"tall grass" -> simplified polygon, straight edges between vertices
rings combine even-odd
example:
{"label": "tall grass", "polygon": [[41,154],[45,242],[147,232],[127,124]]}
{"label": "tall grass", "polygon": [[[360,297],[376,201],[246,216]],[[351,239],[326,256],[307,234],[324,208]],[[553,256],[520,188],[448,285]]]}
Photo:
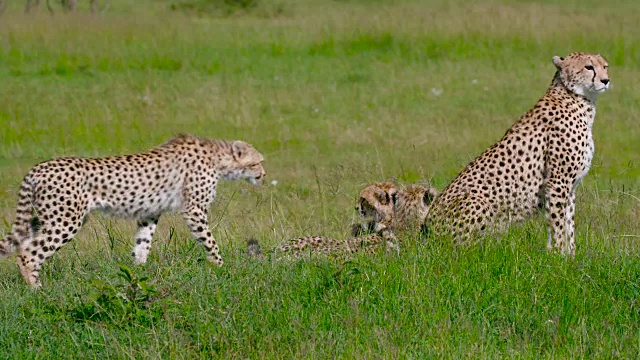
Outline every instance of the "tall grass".
{"label": "tall grass", "polygon": [[[120,263],[129,267],[134,225],[129,221],[93,216],[74,240],[44,266],[44,290],[34,293],[25,287],[12,258],[0,261],[0,358],[229,358],[458,358],[462,357],[633,358],[639,351],[638,307],[639,275],[640,161],[636,80],[640,75],[637,40],[640,12],[633,1],[602,2],[446,1],[280,1],[283,12],[266,16],[264,10],[202,14],[171,10],[172,1],[113,1],[108,13],[89,17],[84,4],[77,15],[22,15],[20,2],[12,2],[0,22],[0,211],[9,229],[21,177],[36,162],[59,156],[100,156],[141,151],[184,131],[207,137],[247,140],[264,153],[269,178],[265,186],[223,182],[210,216],[226,265],[220,270],[208,264],[179,217],[161,218],[148,265],[132,268],[134,278],[118,277]],[[609,59],[613,90],[600,96],[594,130],[596,153],[592,169],[578,190],[576,260],[546,254],[543,217],[515,227],[504,236],[470,247],[455,247],[441,240],[425,244],[408,241],[400,255],[274,262],[248,260],[243,253],[246,237],[258,237],[265,247],[294,236],[310,234],[344,236],[355,219],[353,200],[363,184],[394,177],[405,182],[428,180],[442,189],[472,158],[491,144],[544,93],[554,73],[551,57],[574,51],[597,51]],[[155,291],[127,294],[144,276]]]}

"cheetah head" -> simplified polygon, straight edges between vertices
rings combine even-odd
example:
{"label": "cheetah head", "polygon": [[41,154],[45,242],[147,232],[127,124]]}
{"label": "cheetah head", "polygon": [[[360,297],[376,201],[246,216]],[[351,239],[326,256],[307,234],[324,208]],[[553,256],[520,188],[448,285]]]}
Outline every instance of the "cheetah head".
{"label": "cheetah head", "polygon": [[261,183],[266,174],[262,164],[264,160],[264,156],[251,145],[242,141],[234,141],[231,145],[232,161],[229,167],[229,174],[224,178],[231,180],[240,179],[244,179],[254,185]]}
{"label": "cheetah head", "polygon": [[394,194],[393,200],[397,226],[401,227],[408,226],[413,222],[422,223],[426,217],[430,206],[434,199],[439,195],[439,191],[434,188],[417,185],[410,185]]}
{"label": "cheetah head", "polygon": [[420,185],[410,185],[399,191],[394,199],[395,222],[394,229],[419,229],[423,235],[428,234],[428,229],[425,224],[425,220],[427,216],[432,203],[439,194],[437,189]]}
{"label": "cheetah head", "polygon": [[361,229],[357,225],[351,230],[355,234],[359,234],[362,230],[367,231],[372,231],[377,233],[391,226],[394,217],[393,198],[397,192],[396,186],[392,183],[388,182],[379,182],[367,186],[361,191],[355,208],[362,218],[372,218],[372,221],[365,225],[366,229]]}
{"label": "cheetah head", "polygon": [[588,99],[595,100],[598,94],[607,90],[610,86],[610,80],[608,74],[608,63],[601,55],[597,54],[574,52],[565,57],[554,56],[552,60],[558,71],[557,75],[560,79],[564,86],[575,94],[587,97]]}

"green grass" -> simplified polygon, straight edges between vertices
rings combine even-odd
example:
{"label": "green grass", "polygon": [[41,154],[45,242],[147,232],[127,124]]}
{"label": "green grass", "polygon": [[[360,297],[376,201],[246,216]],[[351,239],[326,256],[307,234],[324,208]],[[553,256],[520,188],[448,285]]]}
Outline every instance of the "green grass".
{"label": "green grass", "polygon": [[[245,139],[264,153],[269,180],[265,186],[223,182],[210,216],[226,265],[219,269],[209,264],[179,217],[162,217],[148,265],[134,268],[129,254],[133,245],[134,223],[94,215],[72,243],[46,263],[43,274],[44,289],[35,293],[26,287],[12,258],[0,260],[0,358],[563,358],[635,358],[640,351],[640,191],[640,140],[637,80],[640,76],[639,10],[635,1],[543,1],[322,1],[300,0],[262,1],[243,11],[207,13],[171,10],[172,1],[115,1],[104,15],[90,17],[84,1],[77,15],[21,14],[22,2],[13,1],[0,20],[0,212],[9,230],[21,178],[36,162],[64,155],[101,156],[145,150],[183,131],[214,138]],[[426,244],[409,242],[399,256],[356,257],[350,260],[314,259],[291,262],[247,259],[243,253],[247,237],[258,237],[265,247],[295,236],[313,234],[344,236],[357,215],[352,211],[356,194],[365,183],[393,178],[408,182],[427,180],[442,189],[475,156],[502,136],[505,130],[543,94],[554,73],[551,57],[573,51],[599,52],[609,60],[613,89],[600,96],[594,131],[596,151],[592,169],[578,190],[576,258],[572,260],[546,253],[545,221],[540,216],[482,244],[458,248],[438,239]],[[120,265],[131,266],[135,279],[119,277]],[[137,284],[148,284],[155,290],[130,292]],[[129,292],[125,300],[116,294]]]}

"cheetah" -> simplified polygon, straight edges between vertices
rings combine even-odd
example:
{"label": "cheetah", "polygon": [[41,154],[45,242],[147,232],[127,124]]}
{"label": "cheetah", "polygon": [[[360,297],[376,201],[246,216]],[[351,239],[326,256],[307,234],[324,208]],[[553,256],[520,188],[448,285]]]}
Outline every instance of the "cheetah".
{"label": "cheetah", "polygon": [[439,195],[439,191],[435,188],[422,186],[422,185],[413,184],[405,187],[399,190],[392,199],[394,204],[394,220],[392,226],[394,230],[412,229],[421,229],[421,231],[425,231],[422,226],[427,215],[432,202]]}
{"label": "cheetah", "polygon": [[182,134],[146,152],[136,154],[101,158],[58,158],[35,165],[24,178],[20,188],[15,220],[10,235],[0,243],[0,255],[8,255],[15,246],[18,252],[17,263],[26,282],[34,287],[41,287],[39,272],[45,260],[70,241],[82,226],[84,217],[93,210],[100,210],[108,214],[137,220],[137,231],[135,245],[132,252],[135,264],[144,264],[147,259],[153,235],[160,216],[166,212],[177,210],[184,218],[192,234],[205,249],[208,259],[219,266],[224,265],[218,247],[209,228],[207,216],[209,207],[216,195],[217,184],[220,179],[234,180],[244,179],[253,184],[259,184],[266,175],[263,166],[264,156],[251,145],[242,141],[209,140],[186,134]]}
{"label": "cheetah", "polygon": [[380,233],[384,231],[423,229],[422,225],[427,215],[430,204],[439,193],[438,189],[415,184],[400,188],[389,182],[370,184],[362,190],[356,205],[356,210],[363,218],[374,218],[365,224],[357,224],[352,226],[352,236],[358,236],[365,233]]}
{"label": "cheetah", "polygon": [[[377,252],[383,243],[387,249],[397,248],[393,242],[395,238],[389,226],[393,218],[393,206],[392,197],[396,195],[396,186],[390,182],[379,182],[367,186],[361,190],[356,206],[356,210],[363,217],[373,218],[369,223],[353,225],[353,238],[339,239],[323,236],[306,236],[290,239],[270,250],[269,252],[278,255],[299,257],[305,254],[312,255],[338,255],[351,254],[359,252],[372,253]],[[247,253],[251,256],[263,256],[262,250],[256,239],[249,239],[247,246]],[[376,232],[367,237],[365,233]]]}
{"label": "cheetah", "polygon": [[610,88],[607,61],[599,54],[575,52],[565,57],[554,56],[552,61],[556,68],[556,72],[546,94],[506,132],[502,139],[468,164],[464,170],[447,186],[431,205],[425,225],[436,233],[448,234],[458,241],[466,242],[473,235],[502,230],[512,222],[524,220],[544,208],[548,225],[548,236],[547,249],[571,256],[575,256],[574,225],[576,187],[588,172],[594,153],[592,126],[595,118],[597,95]]}
{"label": "cheetah", "polygon": [[356,203],[355,209],[362,218],[368,218],[372,219],[366,224],[357,224],[352,227],[352,236],[358,236],[362,233],[378,233],[385,229],[390,227],[393,221],[394,213],[393,197],[396,196],[398,190],[396,184],[388,182],[377,182],[369,185],[362,189]]}
{"label": "cheetah", "polygon": [[[286,257],[293,257],[298,258],[305,255],[312,256],[324,256],[322,255],[339,256],[350,255],[358,253],[372,254],[379,253],[383,250],[388,253],[392,251],[399,252],[399,247],[394,243],[395,238],[392,233],[387,233],[383,234],[372,234],[360,237],[354,237],[343,239],[339,239],[323,236],[306,236],[291,239],[276,247],[268,252],[279,258]],[[247,255],[255,257],[261,257],[264,255],[258,242],[254,239],[250,239],[247,244]]]}
{"label": "cheetah", "polygon": [[[339,239],[323,236],[305,236],[291,239],[269,251],[276,254],[292,255],[298,258],[304,254],[323,255],[353,254],[358,252],[369,253],[375,253],[384,248],[388,252],[392,250],[399,251],[394,230],[421,226],[428,211],[429,205],[438,194],[438,190],[418,185],[410,185],[398,190],[396,185],[391,182],[378,182],[366,186],[361,192],[356,204],[356,209],[362,217],[370,217],[374,218],[366,224],[355,224],[352,229],[352,237],[345,239]],[[247,254],[254,256],[261,256],[262,252],[259,243],[254,239],[250,239],[247,246]]]}

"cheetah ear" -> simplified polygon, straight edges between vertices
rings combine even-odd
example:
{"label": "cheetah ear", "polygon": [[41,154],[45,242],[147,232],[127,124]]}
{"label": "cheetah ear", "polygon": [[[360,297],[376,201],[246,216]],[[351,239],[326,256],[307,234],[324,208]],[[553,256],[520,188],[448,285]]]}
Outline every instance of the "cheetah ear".
{"label": "cheetah ear", "polygon": [[395,188],[391,188],[386,192],[385,193],[385,197],[386,203],[384,204],[387,204],[391,202],[392,202],[394,205],[397,199],[397,191]]}
{"label": "cheetah ear", "polygon": [[245,156],[246,145],[247,144],[242,141],[234,141],[232,144],[232,150],[233,156],[236,161],[238,161],[243,158],[244,154]]}
{"label": "cheetah ear", "polygon": [[390,201],[390,197],[388,192],[383,191],[377,188],[374,194],[375,198],[379,201],[380,204],[385,205],[389,203]]}
{"label": "cheetah ear", "polygon": [[564,58],[559,56],[553,56],[552,61],[553,63],[559,71],[562,67],[562,64],[564,60]]}
{"label": "cheetah ear", "polygon": [[439,193],[439,191],[433,188],[429,188],[424,194],[423,199],[423,201],[425,205],[429,205]]}

